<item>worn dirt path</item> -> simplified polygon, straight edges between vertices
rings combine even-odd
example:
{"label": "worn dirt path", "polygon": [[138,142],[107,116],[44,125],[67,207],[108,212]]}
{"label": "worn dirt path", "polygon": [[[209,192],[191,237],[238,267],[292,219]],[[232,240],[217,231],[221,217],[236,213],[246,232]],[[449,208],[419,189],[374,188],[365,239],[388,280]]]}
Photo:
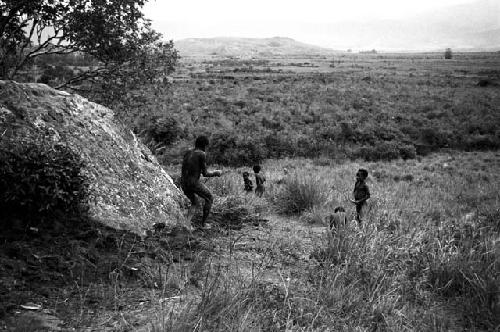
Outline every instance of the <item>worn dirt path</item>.
{"label": "worn dirt path", "polygon": [[255,281],[281,284],[296,271],[307,269],[310,263],[310,256],[316,243],[320,241],[326,231],[326,227],[322,225],[308,225],[295,218],[276,215],[267,215],[262,217],[269,222],[258,227],[247,226],[238,231],[230,230],[225,234],[212,238],[215,248],[215,253],[213,257],[213,264],[220,264],[231,274],[249,282]]}

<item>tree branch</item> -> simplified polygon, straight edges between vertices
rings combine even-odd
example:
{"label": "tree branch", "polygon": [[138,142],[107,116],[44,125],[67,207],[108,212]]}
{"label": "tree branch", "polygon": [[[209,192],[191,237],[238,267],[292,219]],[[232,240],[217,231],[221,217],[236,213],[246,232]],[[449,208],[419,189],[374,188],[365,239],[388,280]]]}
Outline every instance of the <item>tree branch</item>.
{"label": "tree branch", "polygon": [[107,69],[103,68],[97,68],[96,70],[88,71],[82,73],[72,78],[66,82],[63,83],[56,87],[56,89],[59,89],[67,87],[71,84],[74,84],[82,81],[99,77],[103,73],[107,71]]}

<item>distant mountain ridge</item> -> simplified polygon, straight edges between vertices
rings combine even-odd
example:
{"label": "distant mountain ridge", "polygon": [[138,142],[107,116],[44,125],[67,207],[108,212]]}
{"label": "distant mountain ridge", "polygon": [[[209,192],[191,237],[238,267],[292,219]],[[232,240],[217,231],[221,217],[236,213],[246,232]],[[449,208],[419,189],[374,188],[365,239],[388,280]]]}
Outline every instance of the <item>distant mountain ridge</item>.
{"label": "distant mountain ridge", "polygon": [[[500,51],[500,0],[477,0],[457,5],[449,6],[430,11],[419,13],[405,19],[398,19],[364,20],[324,23],[299,23],[295,22],[281,25],[282,30],[287,31],[287,35],[317,45],[323,45],[327,47],[315,46],[299,42],[293,39],[281,37],[267,38],[196,38],[184,39],[176,41],[176,46],[182,54],[215,54],[241,56],[248,56],[261,54],[265,55],[310,54],[327,54],[339,50],[345,51],[350,48],[354,51],[375,49],[379,51],[441,51],[448,47],[454,50],[473,51]],[[268,30],[273,30],[271,25]]]}
{"label": "distant mountain ridge", "polygon": [[320,54],[331,54],[335,52],[334,50],[304,43],[285,37],[259,38],[214,37],[216,38],[191,38],[179,40],[175,42],[175,46],[181,55],[213,55],[236,56],[248,56],[263,55],[267,56],[280,55]]}

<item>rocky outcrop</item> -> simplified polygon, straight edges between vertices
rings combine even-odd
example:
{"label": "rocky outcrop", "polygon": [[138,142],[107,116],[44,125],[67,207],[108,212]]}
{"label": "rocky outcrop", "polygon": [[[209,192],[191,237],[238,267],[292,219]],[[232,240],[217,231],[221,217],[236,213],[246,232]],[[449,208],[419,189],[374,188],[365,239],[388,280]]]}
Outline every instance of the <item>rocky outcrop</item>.
{"label": "rocky outcrop", "polygon": [[50,136],[53,141],[63,143],[79,154],[86,164],[84,172],[91,182],[91,191],[95,199],[91,207],[91,216],[112,227],[131,230],[139,234],[157,222],[175,223],[182,219],[182,211],[185,206],[185,198],[156,159],[131,131],[115,120],[110,109],[94,103],[78,95],[56,90],[42,84],[23,84],[10,81],[0,81],[0,137],[7,130],[21,136],[28,131],[42,131]]}

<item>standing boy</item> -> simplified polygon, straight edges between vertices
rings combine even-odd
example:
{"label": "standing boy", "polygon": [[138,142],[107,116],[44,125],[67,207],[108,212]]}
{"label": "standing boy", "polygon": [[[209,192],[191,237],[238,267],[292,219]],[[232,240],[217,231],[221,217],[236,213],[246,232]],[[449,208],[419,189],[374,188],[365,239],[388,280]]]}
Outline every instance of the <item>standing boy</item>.
{"label": "standing boy", "polygon": [[356,175],[356,180],[353,192],[354,200],[350,201],[355,204],[356,208],[356,220],[361,227],[362,220],[361,219],[362,209],[365,204],[366,200],[370,199],[370,193],[368,187],[365,182],[368,176],[368,171],[364,169],[359,169]]}
{"label": "standing boy", "polygon": [[200,177],[201,173],[205,177],[210,177],[221,176],[221,170],[216,170],[212,172],[208,172],[206,166],[206,148],[209,144],[209,139],[205,136],[198,136],[195,142],[195,148],[186,152],[183,158],[181,180],[181,188],[192,203],[188,211],[187,219],[190,222],[194,214],[197,203],[197,196],[201,197],[204,201],[202,222],[201,226],[204,227],[210,211],[213,201],[213,197],[207,187],[200,182]]}
{"label": "standing boy", "polygon": [[264,182],[266,181],[265,177],[261,174],[260,175],[261,167],[260,165],[254,165],[253,168],[255,176],[255,180],[256,186],[255,192],[258,197],[262,197],[263,194],[265,190],[264,186]]}

